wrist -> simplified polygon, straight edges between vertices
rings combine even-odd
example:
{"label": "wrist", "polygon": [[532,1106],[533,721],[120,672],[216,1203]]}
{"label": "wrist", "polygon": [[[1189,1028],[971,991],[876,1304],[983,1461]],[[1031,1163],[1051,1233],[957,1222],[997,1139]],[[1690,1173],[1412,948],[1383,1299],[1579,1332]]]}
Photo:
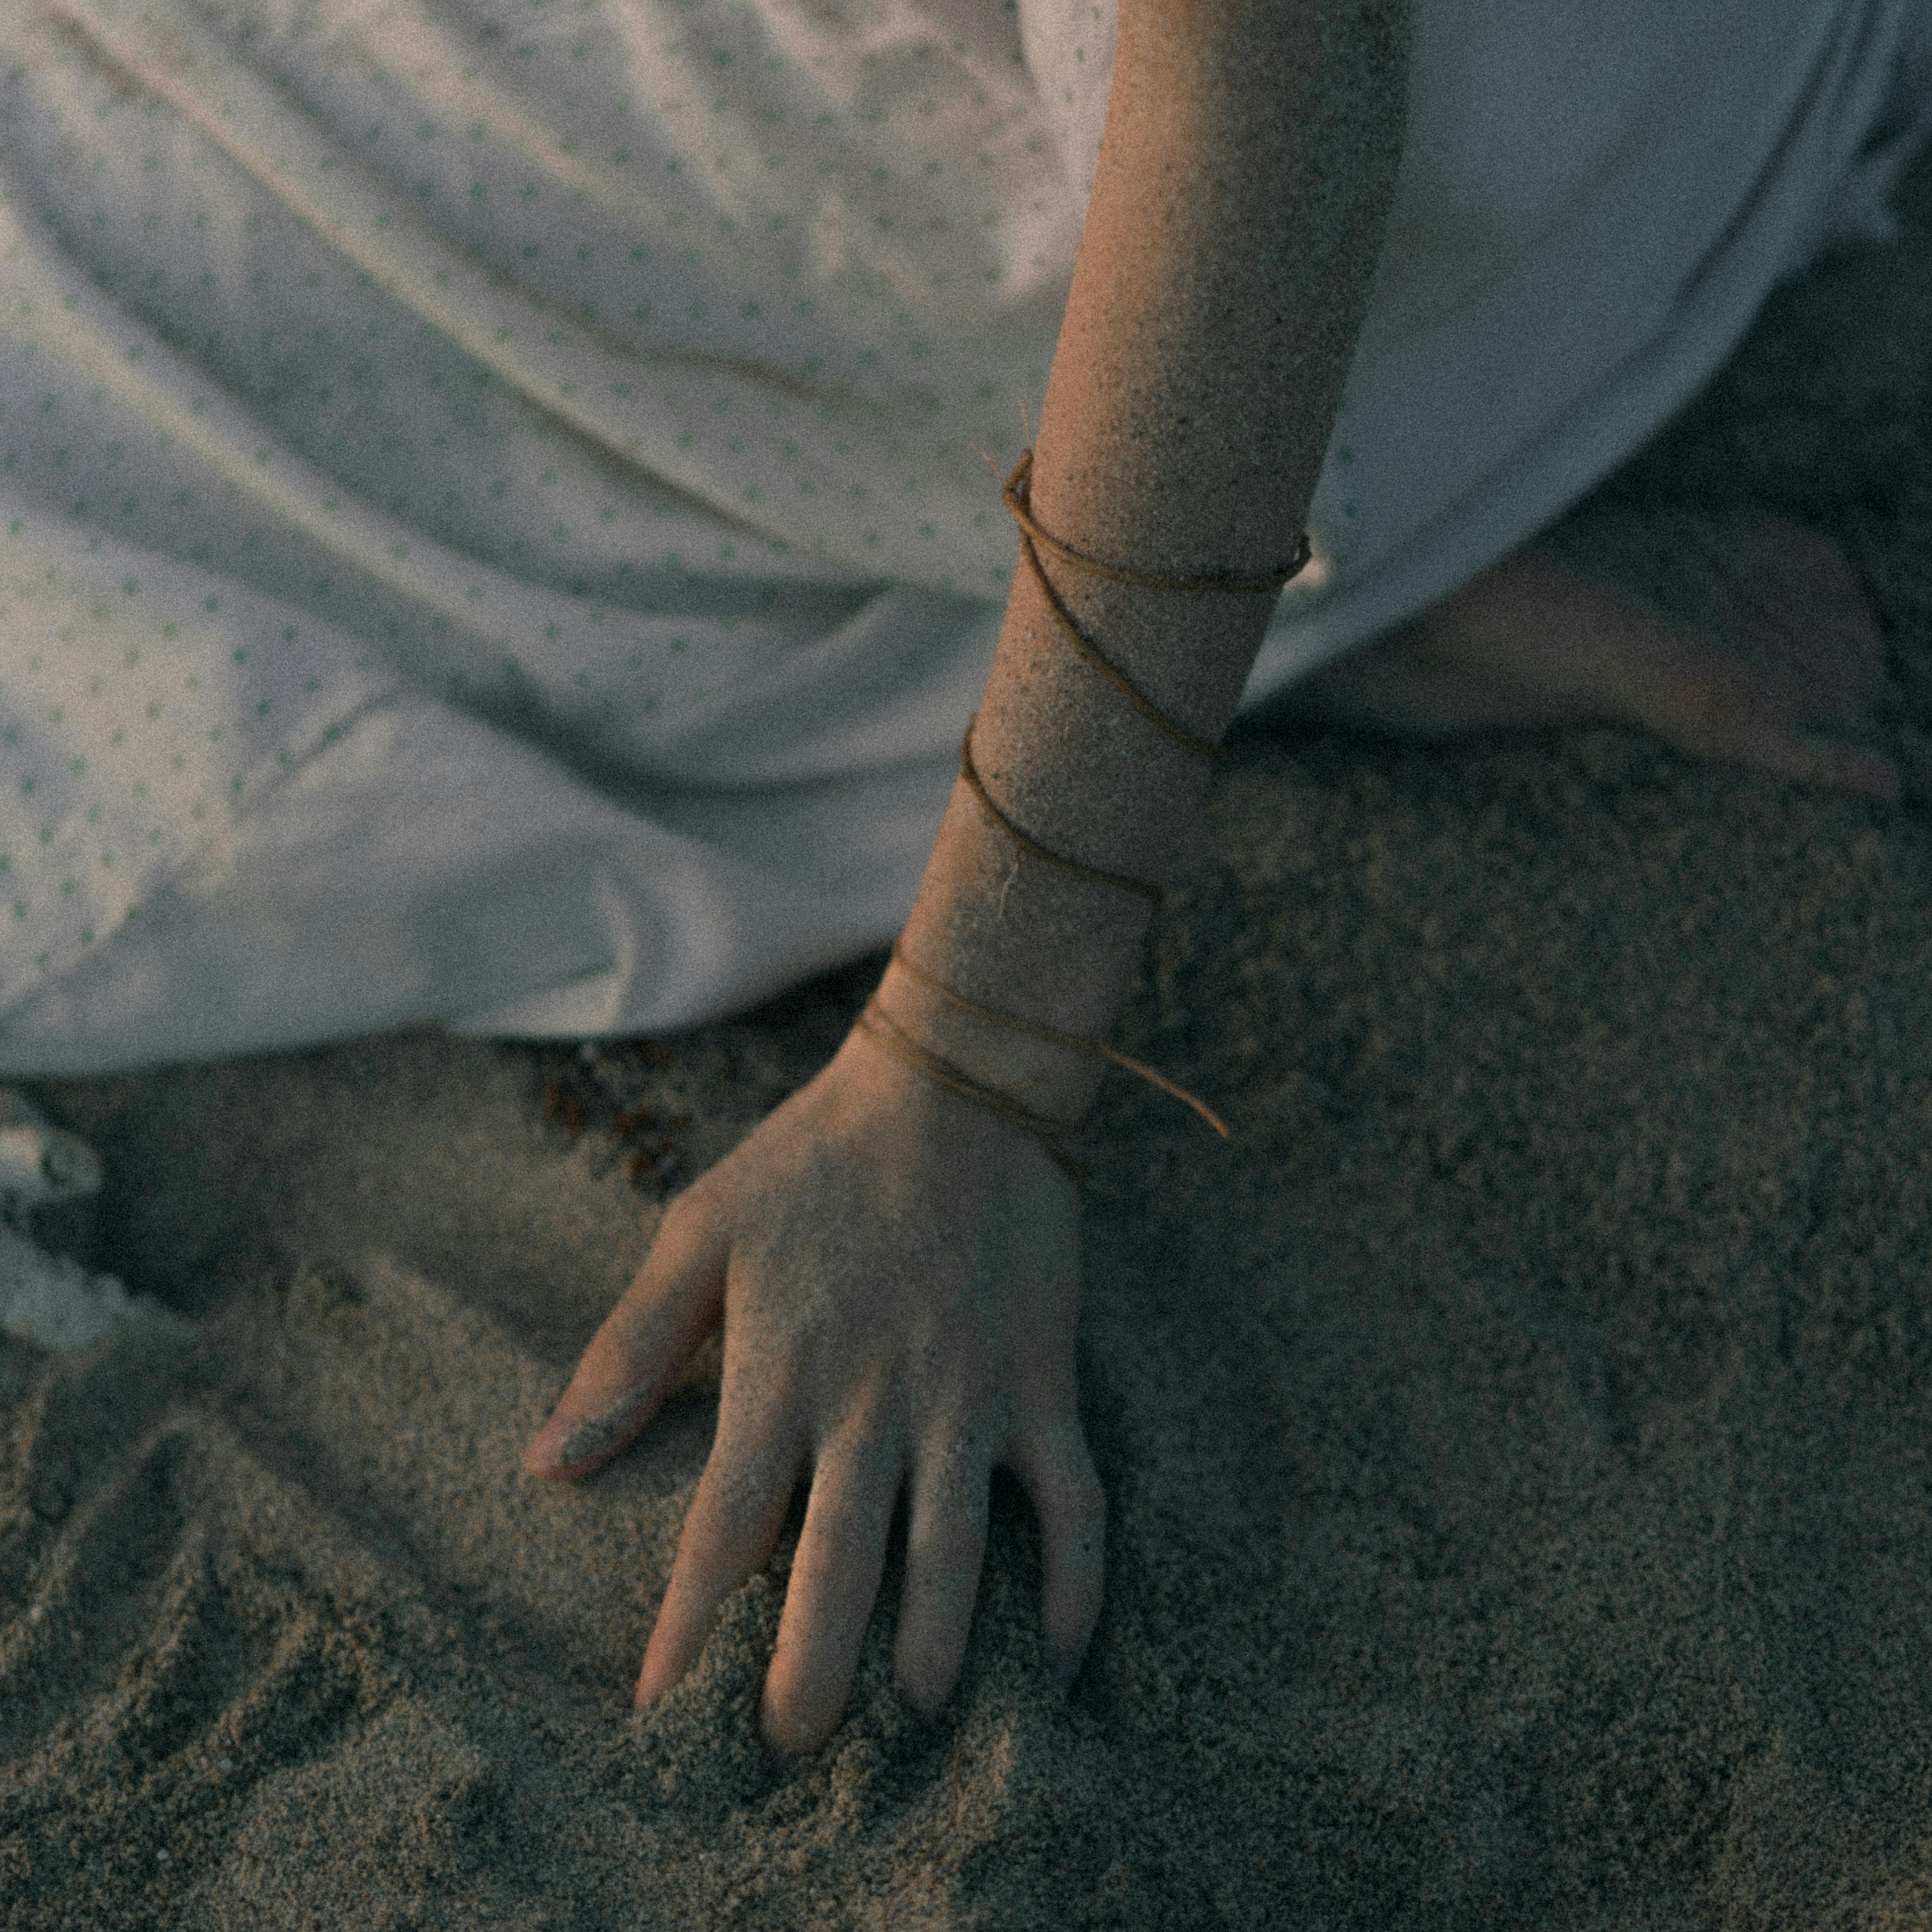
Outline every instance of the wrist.
{"label": "wrist", "polygon": [[1090,1105],[1100,1069],[1093,1054],[1038,1037],[1029,1028],[1093,1042],[1107,1038],[1138,964],[1152,908],[1146,899],[1027,857],[988,817],[964,784],[956,786],[919,894],[880,990],[885,1012],[938,1051],[995,1084],[1023,1082],[1035,1106],[1071,1120]]}
{"label": "wrist", "polygon": [[[1078,1125],[1090,1110],[1106,1066],[1104,1059],[1093,1052],[1044,1036],[1065,1030],[1048,1028],[988,1002],[968,1002],[942,988],[948,982],[896,952],[875,994],[874,1004],[892,1028],[976,1085],[1007,1097],[1028,1112],[1067,1128]],[[1069,1040],[1088,1037],[1070,1034]]]}

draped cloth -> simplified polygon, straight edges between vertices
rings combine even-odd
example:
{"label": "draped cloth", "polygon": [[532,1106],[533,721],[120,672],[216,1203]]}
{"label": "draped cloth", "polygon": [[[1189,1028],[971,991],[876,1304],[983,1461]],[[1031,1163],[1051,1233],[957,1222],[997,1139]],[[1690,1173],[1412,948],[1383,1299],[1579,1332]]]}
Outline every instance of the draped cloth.
{"label": "draped cloth", "polygon": [[[1096,159],[1114,46],[1110,0],[0,0],[0,1074],[82,1072],[279,1048],[413,1022],[532,1037],[670,1029],[722,1013],[886,941],[904,917],[997,635],[1016,551],[998,489],[1046,381]],[[1884,236],[1891,180],[1929,127],[1932,11],[1923,0],[1420,0],[1405,158],[1368,317],[1310,518],[1315,559],[1277,605],[1247,696],[1254,703],[1414,614],[1516,548],[1649,436],[1716,369],[1776,281],[1840,239]]]}

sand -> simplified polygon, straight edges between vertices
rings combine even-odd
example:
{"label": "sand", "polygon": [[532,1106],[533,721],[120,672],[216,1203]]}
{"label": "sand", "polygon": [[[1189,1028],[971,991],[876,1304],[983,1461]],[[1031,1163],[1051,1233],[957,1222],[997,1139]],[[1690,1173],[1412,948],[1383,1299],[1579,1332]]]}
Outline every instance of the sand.
{"label": "sand", "polygon": [[1216,862],[1161,921],[1121,1039],[1215,1100],[1237,1128],[1226,1150],[1160,1096],[1110,1080],[1095,1138],[1082,1342],[1087,1417],[1112,1510],[1105,1620],[1070,1699],[1053,1694],[1034,1637],[1037,1540],[1024,1503],[1002,1486],[964,1682],[938,1720],[916,1719],[889,1686],[890,1606],[875,1618],[852,1714],[819,1758],[774,1778],[751,1726],[786,1559],[734,1599],[693,1677],[644,1720],[626,1695],[711,1429],[715,1352],[637,1448],[574,1492],[532,1484],[518,1460],[580,1346],[643,1256],[664,1201],[826,1058],[878,970],[870,962],[742,1020],[638,1048],[537,1048],[412,1034],[275,1059],[36,1087],[34,1097],[105,1160],[106,1192],[41,1217],[40,1236],[183,1316],[66,1359],[0,1343],[0,1924],[37,1927],[999,1928],[1904,1928],[1932,1924],[1932,184],[1921,168],[1906,242],[1825,264],[1784,293],[1708,398],[1566,526],[1563,542],[1684,610],[1701,594],[1690,528],[1754,500],[1826,521],[1854,547],[1893,627],[1911,798],[1892,812],[1682,760],[1636,734],[1597,730],[1436,750],[1250,729],[1216,800]]}

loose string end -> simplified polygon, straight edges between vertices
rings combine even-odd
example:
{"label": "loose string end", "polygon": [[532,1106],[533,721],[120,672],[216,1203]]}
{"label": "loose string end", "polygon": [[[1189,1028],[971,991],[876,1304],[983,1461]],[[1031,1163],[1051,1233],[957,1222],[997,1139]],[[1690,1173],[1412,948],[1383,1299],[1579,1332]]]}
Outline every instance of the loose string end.
{"label": "loose string end", "polygon": [[969,444],[969,447],[980,457],[997,481],[1004,482],[998,466],[989,454],[976,444]]}
{"label": "loose string end", "polygon": [[1004,1013],[966,997],[913,960],[905,950],[902,934],[892,946],[891,958],[901,970],[958,1008],[1000,1027],[1106,1060],[1138,1076],[1190,1108],[1225,1140],[1232,1140],[1232,1132],[1217,1113],[1198,1096],[1152,1067],[1106,1043]]}
{"label": "loose string end", "polygon": [[1100,1044],[1106,1058],[1124,1070],[1130,1071],[1190,1108],[1226,1142],[1232,1139],[1231,1130],[1217,1113],[1196,1095],[1161,1074],[1157,1070],[1102,1042]]}

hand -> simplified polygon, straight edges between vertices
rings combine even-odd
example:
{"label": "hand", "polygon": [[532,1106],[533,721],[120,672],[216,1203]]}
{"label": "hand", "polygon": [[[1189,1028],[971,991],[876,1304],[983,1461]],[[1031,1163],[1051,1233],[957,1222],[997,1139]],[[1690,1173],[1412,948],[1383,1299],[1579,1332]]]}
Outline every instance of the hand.
{"label": "hand", "polygon": [[894,1656],[898,1685],[914,1706],[930,1712],[949,1696],[962,1664],[984,1552],[991,1471],[1009,1467],[1029,1490],[1042,1531],[1044,1654],[1058,1681],[1071,1682],[1096,1623],[1102,1589],[1103,1499],[1078,1419],[1074,1342],[1078,1288],[1077,1208],[1072,1185],[1028,1133],[984,1107],[934,1085],[857,1031],[823,1072],[671,1205],[640,1275],[586,1348],[556,1409],[526,1452],[526,1467],[543,1478],[572,1480],[608,1460],[645,1427],[695,1346],[723,1319],[724,1366],[717,1429],[644,1658],[634,1701],[646,1708],[677,1683],[700,1654],[722,1600],[770,1560],[802,1473],[811,1490],[760,1713],[766,1748],[785,1758],[812,1751],[835,1730],[850,1696],[901,1490],[909,1499],[905,1576]]}

